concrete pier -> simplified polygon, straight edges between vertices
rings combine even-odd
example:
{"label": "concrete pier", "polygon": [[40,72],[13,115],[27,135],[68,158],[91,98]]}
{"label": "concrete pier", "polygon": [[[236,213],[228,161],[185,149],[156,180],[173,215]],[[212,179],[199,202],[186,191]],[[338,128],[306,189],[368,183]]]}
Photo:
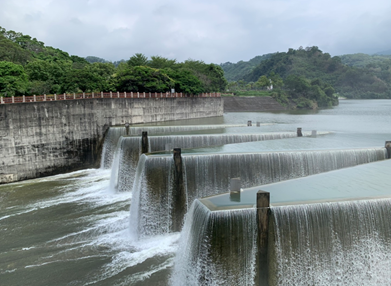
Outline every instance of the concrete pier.
{"label": "concrete pier", "polygon": [[141,153],[144,154],[149,152],[149,146],[148,133],[145,131],[142,132],[141,145]]}
{"label": "concrete pier", "polygon": [[386,141],[385,143],[385,147],[387,150],[388,155],[388,159],[391,159],[391,141]]}
{"label": "concrete pier", "polygon": [[259,190],[257,194],[257,224],[258,228],[257,243],[258,247],[257,266],[257,273],[256,278],[255,285],[268,286],[268,251],[268,240],[269,228],[270,206],[270,193]]}
{"label": "concrete pier", "polygon": [[186,195],[184,186],[183,171],[183,166],[181,154],[181,148],[173,148],[174,170],[174,183],[172,197],[172,214],[171,212],[172,220],[172,231],[177,232],[181,230],[185,215],[187,210],[186,199]]}
{"label": "concrete pier", "polygon": [[302,132],[302,128],[297,128],[297,135],[298,137],[302,137],[303,136]]}

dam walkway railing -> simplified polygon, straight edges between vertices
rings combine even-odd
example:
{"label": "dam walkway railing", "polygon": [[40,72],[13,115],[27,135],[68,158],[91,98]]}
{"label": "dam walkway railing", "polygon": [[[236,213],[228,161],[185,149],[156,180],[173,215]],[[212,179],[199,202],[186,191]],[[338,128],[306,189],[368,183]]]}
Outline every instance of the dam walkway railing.
{"label": "dam walkway railing", "polygon": [[87,99],[100,98],[145,98],[143,99],[154,98],[156,99],[161,98],[171,98],[194,97],[208,98],[211,97],[221,97],[221,93],[203,93],[196,95],[192,95],[181,93],[174,93],[166,92],[164,93],[152,92],[101,92],[95,93],[94,92],[90,93],[74,93],[70,94],[64,93],[65,94],[42,95],[24,96],[0,97],[0,104],[23,103],[39,102],[52,101],[75,100]]}

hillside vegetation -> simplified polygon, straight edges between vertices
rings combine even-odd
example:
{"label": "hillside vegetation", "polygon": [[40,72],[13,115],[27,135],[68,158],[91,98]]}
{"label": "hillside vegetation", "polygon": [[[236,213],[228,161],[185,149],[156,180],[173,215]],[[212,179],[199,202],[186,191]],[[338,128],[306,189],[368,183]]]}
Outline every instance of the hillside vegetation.
{"label": "hillside vegetation", "polygon": [[[291,49],[287,52],[272,54],[269,58],[262,61],[255,67],[245,74],[241,74],[236,81],[229,81],[230,90],[234,92],[245,90],[249,90],[260,87],[259,83],[262,76],[268,78],[278,90],[274,90],[271,94],[278,93],[289,100],[294,100],[297,95],[298,89],[292,89],[292,78],[312,86],[316,83],[327,94],[329,95],[332,87],[337,95],[349,98],[391,98],[391,58],[386,56],[372,56],[361,54],[332,57],[327,53],[323,53],[318,47],[309,47],[300,49]],[[319,102],[313,95],[311,99],[308,92],[304,92],[302,97],[312,100],[314,104],[323,107],[326,101]],[[330,99],[327,104],[338,104],[332,97],[328,96]],[[276,85],[272,78],[278,77],[281,82]],[[234,71],[234,66],[229,68]],[[223,70],[226,64],[222,64]],[[264,90],[267,86],[263,85]],[[296,94],[292,93],[294,90]]]}
{"label": "hillside vegetation", "polygon": [[49,46],[28,35],[6,30],[0,26],[0,96],[65,93],[80,92],[97,92],[101,91],[166,92],[173,88],[178,92],[183,92],[187,94],[196,94],[206,92],[214,92],[225,91],[227,83],[222,68],[214,64],[206,64],[202,61],[190,60],[183,62],[178,62],[174,59],[169,59],[154,55],[150,59],[140,53],[134,55],[127,60],[121,60],[113,63],[97,57],[90,56],[85,59],[78,56],[71,55],[61,50]]}

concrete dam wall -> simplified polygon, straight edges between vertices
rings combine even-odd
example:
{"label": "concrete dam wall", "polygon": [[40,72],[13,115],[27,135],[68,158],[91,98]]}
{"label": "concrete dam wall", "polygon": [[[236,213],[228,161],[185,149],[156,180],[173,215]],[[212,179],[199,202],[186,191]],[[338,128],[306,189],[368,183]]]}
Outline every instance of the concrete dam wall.
{"label": "concrete dam wall", "polygon": [[267,96],[248,96],[244,97],[232,96],[225,96],[224,99],[224,112],[248,112],[271,111],[277,111],[286,110],[287,108],[283,106],[271,97]]}
{"label": "concrete dam wall", "polygon": [[5,183],[56,174],[99,166],[102,144],[105,133],[110,126],[129,124],[149,123],[173,120],[188,119],[219,116],[223,115],[223,98],[155,98],[151,99],[109,98],[102,98],[45,102],[5,104],[0,104],[0,183]]}

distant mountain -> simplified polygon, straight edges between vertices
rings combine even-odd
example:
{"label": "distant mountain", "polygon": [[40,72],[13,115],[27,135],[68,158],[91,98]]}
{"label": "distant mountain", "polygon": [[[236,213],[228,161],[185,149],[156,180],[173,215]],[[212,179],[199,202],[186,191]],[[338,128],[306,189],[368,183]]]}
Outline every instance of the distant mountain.
{"label": "distant mountain", "polygon": [[[241,80],[245,83],[255,83],[263,76],[269,77],[273,74],[278,74],[285,82],[289,76],[296,76],[303,77],[311,81],[319,80],[334,87],[335,91],[341,95],[350,98],[391,98],[391,56],[358,54],[331,57],[329,53],[324,53],[315,46],[314,47],[300,48],[297,50],[291,49],[287,52],[281,52],[269,55],[267,59],[263,59],[257,66],[249,68],[249,64],[245,62],[235,64],[230,64],[241,72],[235,75],[230,74],[230,79],[234,78],[238,81]],[[246,66],[248,71],[238,69],[239,64]],[[223,69],[227,68],[222,65]]]}
{"label": "distant mountain", "polygon": [[375,53],[375,55],[391,55],[391,50],[386,50],[388,51],[384,51]]}
{"label": "distant mountain", "polygon": [[360,53],[356,53],[358,54],[349,54],[338,56],[341,58],[341,62],[349,66],[356,67],[372,67],[381,66],[385,64],[390,65],[391,58],[391,54],[389,55],[381,55],[379,54],[371,55]]}

